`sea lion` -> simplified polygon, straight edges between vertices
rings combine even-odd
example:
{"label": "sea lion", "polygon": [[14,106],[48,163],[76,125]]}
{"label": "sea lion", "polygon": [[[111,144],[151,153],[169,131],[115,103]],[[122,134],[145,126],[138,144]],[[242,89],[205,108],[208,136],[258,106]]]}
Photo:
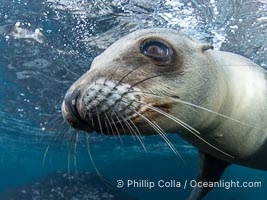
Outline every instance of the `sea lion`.
{"label": "sea lion", "polygon": [[[211,45],[201,43],[183,33],[174,30],[154,28],[136,31],[118,40],[92,61],[90,70],[78,79],[67,92],[62,105],[62,111],[64,118],[72,127],[89,132],[93,130],[106,134],[114,135],[131,133],[137,136],[141,135],[160,134],[175,152],[174,147],[169,142],[165,132],[176,133],[193,145],[199,150],[199,173],[197,181],[215,181],[219,180],[227,166],[232,163],[258,169],[267,170],[267,161],[266,157],[267,147],[267,81],[266,72],[260,67],[246,58],[232,53],[214,50]],[[189,198],[191,200],[201,199],[211,188],[194,188]]]}

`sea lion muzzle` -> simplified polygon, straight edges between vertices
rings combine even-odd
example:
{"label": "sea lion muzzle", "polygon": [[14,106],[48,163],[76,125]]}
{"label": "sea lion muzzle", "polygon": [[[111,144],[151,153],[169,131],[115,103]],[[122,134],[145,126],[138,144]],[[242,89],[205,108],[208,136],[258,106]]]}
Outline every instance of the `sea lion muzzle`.
{"label": "sea lion muzzle", "polygon": [[[81,94],[81,92],[80,88],[76,88],[74,91],[70,92],[69,91],[66,95],[62,106],[64,107],[65,112],[67,112],[69,117],[65,117],[65,121],[66,119],[74,128],[77,127],[84,127],[86,123],[82,117],[81,116],[77,108],[77,101]],[[66,110],[67,108],[67,111]]]}

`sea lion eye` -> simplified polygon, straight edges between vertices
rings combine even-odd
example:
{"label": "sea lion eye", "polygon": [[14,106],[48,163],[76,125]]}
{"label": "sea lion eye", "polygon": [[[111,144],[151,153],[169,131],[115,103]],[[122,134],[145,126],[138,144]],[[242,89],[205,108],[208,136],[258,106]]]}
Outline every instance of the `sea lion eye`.
{"label": "sea lion eye", "polygon": [[161,42],[156,40],[150,40],[150,41],[143,42],[145,43],[141,46],[141,51],[145,56],[153,58],[158,61],[167,61],[170,56],[172,51],[171,50],[168,46]]}

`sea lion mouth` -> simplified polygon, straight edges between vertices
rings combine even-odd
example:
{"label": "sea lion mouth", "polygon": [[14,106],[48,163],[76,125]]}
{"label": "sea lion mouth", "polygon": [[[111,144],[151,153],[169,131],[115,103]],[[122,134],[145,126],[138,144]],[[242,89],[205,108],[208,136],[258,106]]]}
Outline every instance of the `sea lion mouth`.
{"label": "sea lion mouth", "polygon": [[117,126],[116,122],[125,121],[129,116],[133,115],[135,111],[139,109],[139,95],[134,92],[140,92],[137,88],[131,87],[131,85],[125,83],[117,82],[101,78],[91,84],[83,86],[79,86],[67,92],[65,99],[62,105],[62,113],[65,120],[70,126],[76,129],[86,131],[86,132],[93,131],[97,131],[103,133],[110,127]]}
{"label": "sea lion mouth", "polygon": [[127,119],[132,121],[137,127],[141,124],[147,123],[145,122],[147,121],[143,119],[146,118],[149,120],[154,120],[158,118],[160,116],[162,116],[162,112],[165,113],[169,113],[172,108],[172,103],[149,103],[141,102],[140,100],[140,109],[137,109],[134,113],[134,114],[130,116],[129,115]]}
{"label": "sea lion mouth", "polygon": [[166,112],[170,111],[172,107],[170,103],[165,103],[163,104],[156,104],[152,105],[156,108],[157,108]]}
{"label": "sea lion mouth", "polygon": [[171,109],[172,107],[170,103],[161,103],[163,104],[157,103],[151,103],[145,104],[147,103],[141,103],[144,104],[140,107],[142,107],[139,111],[138,110],[139,114],[145,115],[151,119],[152,119],[152,116],[156,116],[161,115],[160,112],[162,111],[168,113]]}
{"label": "sea lion mouth", "polygon": [[168,113],[172,107],[170,102],[159,102],[154,99],[142,97],[142,92],[137,88],[133,88],[127,84],[104,80],[99,80],[87,87],[78,87],[67,92],[65,99],[62,105],[62,113],[64,118],[70,126],[75,129],[87,132],[92,132],[94,131],[109,135],[114,134],[116,129],[117,134],[127,134],[122,126],[137,126],[144,123],[144,118],[155,119],[160,115],[160,112]]}
{"label": "sea lion mouth", "polygon": [[[94,131],[105,134],[106,135],[116,136],[121,135],[133,135],[137,129],[139,133],[143,135],[149,135],[149,133],[145,132],[143,132],[142,128],[145,128],[148,124],[146,120],[143,119],[146,118],[149,120],[155,120],[159,117],[157,116],[163,115],[159,112],[169,113],[170,109],[172,108],[171,104],[165,104],[167,103],[162,104],[156,103],[158,104],[152,103],[149,104],[145,104],[147,105],[151,105],[149,107],[145,106],[146,105],[140,106],[140,108],[133,111],[133,113],[127,116],[126,115],[124,119],[120,118],[123,116],[118,117],[114,120],[111,116],[110,118],[112,122],[108,125],[104,123],[101,122],[101,128],[98,123],[94,128]],[[153,132],[154,134],[153,130],[150,134]]]}
{"label": "sea lion mouth", "polygon": [[65,102],[64,100],[66,106],[71,114],[79,121],[83,121],[83,120],[80,115],[77,109],[76,104],[78,97],[81,93],[81,91],[80,90],[76,88],[72,93],[68,93],[65,98]]}
{"label": "sea lion mouth", "polygon": [[63,118],[67,121],[69,125],[75,129],[77,129],[87,131],[91,131],[93,130],[89,128],[86,121],[82,118],[77,108],[76,104],[78,97],[78,96],[80,93],[80,91],[74,91],[74,92],[67,95],[66,95],[65,99],[62,104],[62,110]]}

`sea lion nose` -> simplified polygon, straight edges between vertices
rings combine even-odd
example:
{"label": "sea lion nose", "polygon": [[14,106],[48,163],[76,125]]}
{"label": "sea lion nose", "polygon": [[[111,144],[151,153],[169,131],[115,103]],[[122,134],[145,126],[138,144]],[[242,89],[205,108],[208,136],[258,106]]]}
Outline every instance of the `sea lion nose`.
{"label": "sea lion nose", "polygon": [[67,93],[65,97],[65,105],[72,116],[76,118],[77,120],[81,122],[83,121],[77,109],[77,100],[79,97],[81,93],[80,89],[76,88],[74,91],[70,92]]}

